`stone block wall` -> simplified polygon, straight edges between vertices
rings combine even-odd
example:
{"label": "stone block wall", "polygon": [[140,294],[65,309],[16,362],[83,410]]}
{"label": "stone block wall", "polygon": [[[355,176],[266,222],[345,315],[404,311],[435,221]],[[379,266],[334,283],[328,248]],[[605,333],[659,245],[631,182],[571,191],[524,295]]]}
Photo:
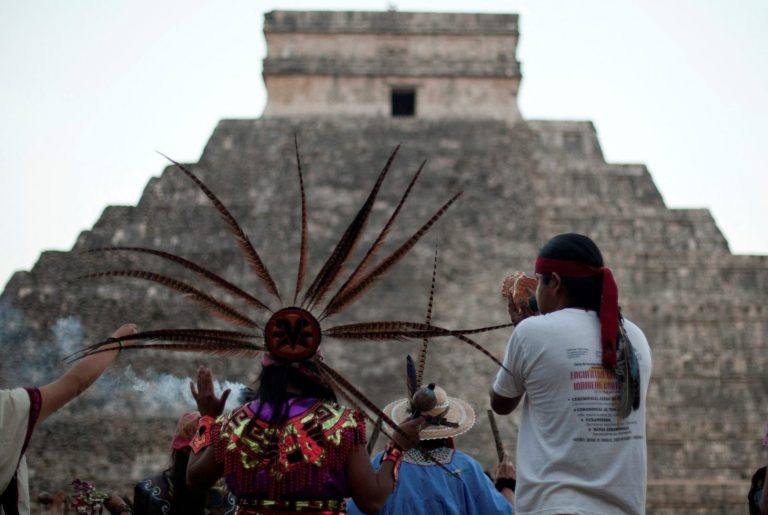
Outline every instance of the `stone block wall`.
{"label": "stone block wall", "polygon": [[[514,269],[530,270],[539,246],[556,232],[575,230],[591,235],[601,246],[619,281],[624,314],[644,328],[653,349],[654,369],[648,398],[649,513],[714,513],[740,510],[749,475],[759,463],[759,435],[765,416],[762,395],[768,386],[764,375],[767,328],[768,257],[732,255],[707,210],[668,210],[644,166],[605,164],[592,125],[554,122],[517,123],[349,118],[274,118],[221,121],[198,163],[190,164],[240,220],[285,292],[295,281],[298,211],[293,134],[298,133],[309,203],[311,275],[316,272],[363,198],[394,146],[404,143],[374,209],[370,231],[361,240],[362,253],[397,201],[399,193],[423,158],[429,161],[387,246],[390,251],[457,189],[465,192],[450,213],[373,292],[337,321],[397,318],[420,320],[424,315],[435,243],[439,243],[440,259],[434,322],[451,327],[504,323],[507,311],[498,294],[499,279]],[[0,298],[3,315],[15,332],[3,339],[2,379],[16,385],[27,361],[52,375],[58,364],[39,357],[57,323],[74,317],[82,326],[82,342],[96,341],[127,319],[147,329],[177,325],[206,326],[216,322],[161,287],[129,280],[71,284],[61,279],[110,266],[164,270],[164,264],[138,257],[89,255],[80,251],[106,245],[143,245],[174,252],[210,267],[253,292],[261,291],[208,199],[171,167],[150,182],[136,207],[109,207],[94,227],[82,234],[72,252],[44,253],[32,271],[15,274]],[[164,419],[171,430],[179,413],[146,411],[122,378],[129,370],[150,382],[159,374],[192,375],[200,357],[154,353],[121,356],[102,389],[111,393],[105,398],[94,392],[46,424],[45,435],[56,434],[61,446],[52,454],[48,437],[33,439],[29,460],[34,471],[33,490],[50,489],[74,474],[85,477],[97,470],[101,482],[118,487],[127,483],[126,469],[138,476],[167,458],[164,437],[120,432],[139,418]],[[326,358],[382,405],[404,394],[399,385],[405,353],[415,353],[419,344],[326,343]],[[482,416],[495,367],[485,357],[455,341],[434,341],[426,375],[468,399]],[[124,435],[125,446],[109,458],[121,464],[111,468],[89,447],[106,423]],[[487,423],[481,415],[476,428],[459,444],[490,467],[494,455]],[[216,375],[248,384],[255,377],[256,366],[246,360],[212,359]],[[500,357],[509,333],[502,331],[477,338]],[[513,449],[519,420],[518,415],[499,418],[502,434]],[[564,127],[581,138],[563,136]]]}
{"label": "stone block wall", "polygon": [[[591,122],[521,121],[515,100],[521,73],[516,58],[517,16],[419,13],[349,13],[276,11],[267,15],[265,26],[269,49],[264,69],[270,99],[262,120],[221,120],[198,162],[189,164],[238,218],[283,292],[292,292],[297,266],[299,204],[293,136],[298,133],[309,208],[309,277],[318,272],[395,146],[403,144],[375,205],[355,257],[359,259],[396,204],[403,189],[424,158],[429,161],[381,255],[391,252],[457,190],[464,193],[445,217],[369,295],[333,322],[394,319],[423,320],[436,245],[440,256],[433,322],[450,328],[505,323],[508,312],[498,292],[501,279],[516,269],[530,272],[539,246],[555,234],[574,231],[590,235],[600,246],[619,283],[622,312],[645,330],[655,360],[648,401],[648,512],[656,515],[742,513],[751,472],[766,461],[758,440],[766,417],[764,394],[768,388],[768,256],[734,256],[708,209],[669,209],[644,165],[606,163]],[[259,297],[265,295],[206,196],[171,166],[149,182],[137,206],[108,206],[95,226],[83,232],[70,252],[44,252],[32,270],[15,274],[0,297],[0,387],[48,382],[63,371],[62,358],[80,345],[100,340],[123,322],[134,321],[142,328],[218,326],[218,322],[159,285],[133,280],[77,281],[80,274],[113,268],[154,270],[195,283],[189,273],[147,256],[86,252],[105,245],[145,246],[175,253],[208,267]],[[97,481],[105,490],[130,491],[131,484],[166,465],[170,435],[184,403],[146,402],[157,393],[173,399],[202,358],[178,353],[125,353],[94,389],[40,426],[29,450],[33,495],[63,487],[74,477]],[[459,342],[433,340],[425,375],[476,406],[478,425],[458,445],[489,467],[495,458],[486,417],[488,389],[496,368],[487,358]],[[325,358],[381,406],[405,393],[401,380],[404,355],[417,353],[418,342],[345,344],[324,342]],[[244,359],[204,358],[218,376],[248,384],[258,374],[258,363]],[[405,85],[417,91],[415,117],[389,118],[389,93]],[[501,331],[476,338],[494,354],[501,357],[509,332]],[[514,448],[520,414],[498,419],[507,447]],[[135,388],[143,381],[163,391],[151,392]]]}
{"label": "stone block wall", "polygon": [[516,98],[520,80],[520,68],[515,56],[518,35],[516,15],[450,14],[391,12],[302,12],[276,11],[267,14],[264,29],[269,51],[262,70],[269,95],[264,117],[281,116],[349,115],[385,117],[391,115],[391,91],[406,89],[414,92],[416,99],[416,116],[420,118],[455,118],[496,119],[511,123],[520,118]]}

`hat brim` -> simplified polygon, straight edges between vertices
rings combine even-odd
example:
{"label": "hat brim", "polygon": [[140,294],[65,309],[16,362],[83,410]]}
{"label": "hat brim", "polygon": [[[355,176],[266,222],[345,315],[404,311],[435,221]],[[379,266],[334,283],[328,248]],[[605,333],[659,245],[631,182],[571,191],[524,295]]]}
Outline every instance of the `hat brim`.
{"label": "hat brim", "polygon": [[[453,437],[460,435],[466,432],[474,425],[476,418],[473,408],[466,402],[460,399],[451,397],[447,397],[447,401],[449,405],[448,411],[444,416],[449,422],[457,424],[457,427],[427,424],[420,430],[419,437],[422,440],[428,440]],[[390,403],[383,409],[384,413],[392,419],[398,425],[407,420],[411,416],[409,399],[403,398]]]}

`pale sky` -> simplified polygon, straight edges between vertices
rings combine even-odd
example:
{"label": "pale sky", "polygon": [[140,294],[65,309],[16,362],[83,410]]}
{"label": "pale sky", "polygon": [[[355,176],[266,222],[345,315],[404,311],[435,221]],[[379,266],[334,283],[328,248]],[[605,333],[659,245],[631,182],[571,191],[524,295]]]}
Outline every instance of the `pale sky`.
{"label": "pale sky", "polygon": [[266,52],[262,29],[263,12],[275,9],[340,10],[383,10],[392,5],[402,11],[442,11],[519,13],[521,34],[518,55],[524,75],[518,103],[525,119],[593,120],[608,162],[646,164],[669,207],[709,207],[735,253],[768,254],[768,201],[766,125],[768,121],[768,2],[761,0],[651,0],[385,1],[319,1],[187,0],[183,1],[43,0],[28,2],[0,0],[0,229],[4,243],[0,261],[0,287],[18,270],[32,268],[43,249],[69,250],[80,232],[91,227],[108,204],[136,204],[147,181],[161,172],[166,162],[154,152],[159,150],[181,161],[196,161],[219,118],[258,118],[266,102],[260,63]]}

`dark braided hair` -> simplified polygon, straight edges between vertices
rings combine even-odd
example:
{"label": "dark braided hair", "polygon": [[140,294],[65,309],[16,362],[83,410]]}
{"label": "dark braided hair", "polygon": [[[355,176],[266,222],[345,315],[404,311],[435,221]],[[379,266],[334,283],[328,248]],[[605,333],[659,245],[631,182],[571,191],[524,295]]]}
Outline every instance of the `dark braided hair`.
{"label": "dark braided hair", "polygon": [[[591,266],[600,267],[604,265],[603,257],[597,245],[589,237],[576,233],[568,233],[555,236],[544,245],[539,252],[539,256],[551,259],[574,261],[584,263]],[[599,312],[601,303],[602,287],[602,274],[592,277],[580,278],[560,277],[567,295],[569,306],[593,310]],[[543,274],[542,282],[547,285],[551,277],[550,274]]]}

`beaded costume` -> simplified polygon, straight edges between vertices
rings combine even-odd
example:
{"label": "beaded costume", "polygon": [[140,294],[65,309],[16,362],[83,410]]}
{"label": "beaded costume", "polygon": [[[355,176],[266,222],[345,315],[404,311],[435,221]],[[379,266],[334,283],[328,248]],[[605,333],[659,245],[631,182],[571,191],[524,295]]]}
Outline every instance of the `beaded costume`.
{"label": "beaded costume", "polygon": [[[339,502],[347,493],[343,464],[353,447],[365,444],[364,416],[388,437],[398,426],[350,382],[318,356],[321,339],[385,341],[422,340],[450,337],[476,348],[503,368],[503,364],[469,336],[511,325],[455,330],[433,325],[428,317],[426,323],[398,320],[372,321],[333,326],[327,321],[360,300],[386,273],[394,267],[447,211],[460,195],[460,191],[445,201],[423,225],[386,256],[377,257],[424,166],[424,162],[415,173],[390,216],[363,257],[346,279],[340,281],[353,255],[398,149],[393,151],[364,202],[307,288],[304,283],[308,264],[308,217],[301,163],[296,142],[296,155],[301,203],[300,243],[295,289],[291,296],[281,296],[276,283],[243,228],[215,194],[187,167],[170,160],[210,200],[245,257],[245,262],[261,283],[262,293],[248,292],[201,265],[168,252],[140,247],[111,247],[94,249],[90,252],[127,252],[161,259],[206,280],[216,292],[226,295],[227,300],[177,278],[145,270],[107,270],[82,276],[91,279],[122,277],[149,281],[180,293],[227,323],[240,327],[238,331],[196,327],[151,330],[97,343],[74,355],[75,360],[103,350],[104,346],[118,340],[122,350],[153,349],[261,357],[263,366],[292,366],[306,372],[312,367],[317,380],[341,395],[356,412],[323,401],[305,407],[277,427],[270,426],[263,410],[273,408],[250,403],[235,411],[231,416],[214,421],[202,416],[197,436],[192,441],[193,452],[215,444],[217,458],[223,465],[232,491],[243,496],[238,501],[238,514],[312,511],[322,513],[343,513],[343,502]],[[337,280],[342,284],[333,292]]]}
{"label": "beaded costume", "polygon": [[220,417],[214,427],[213,443],[216,461],[223,464],[228,487],[240,499],[257,498],[278,501],[285,499],[303,500],[336,499],[340,501],[348,495],[344,465],[351,451],[357,446],[365,445],[365,423],[361,413],[329,402],[310,398],[300,398],[291,403],[288,419],[278,424],[271,424],[266,420],[271,412],[271,406],[260,406],[260,401],[252,401],[228,415]]}

